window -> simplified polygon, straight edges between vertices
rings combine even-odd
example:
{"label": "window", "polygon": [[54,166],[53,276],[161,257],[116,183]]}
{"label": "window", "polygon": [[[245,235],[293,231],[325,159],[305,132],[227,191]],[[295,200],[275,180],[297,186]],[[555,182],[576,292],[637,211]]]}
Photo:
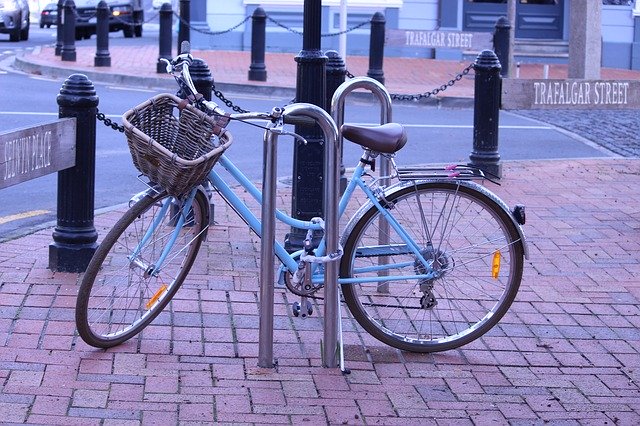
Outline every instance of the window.
{"label": "window", "polygon": [[602,0],[602,4],[605,5],[612,5],[629,6],[632,4],[632,0]]}

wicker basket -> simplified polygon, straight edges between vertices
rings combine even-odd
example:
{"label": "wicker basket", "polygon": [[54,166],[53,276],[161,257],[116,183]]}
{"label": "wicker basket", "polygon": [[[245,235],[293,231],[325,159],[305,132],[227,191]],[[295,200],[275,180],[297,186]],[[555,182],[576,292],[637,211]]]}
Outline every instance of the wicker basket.
{"label": "wicker basket", "polygon": [[203,181],[220,156],[231,145],[232,136],[218,124],[215,118],[207,115],[191,105],[178,107],[182,100],[172,94],[160,94],[126,112],[123,117],[123,123],[133,161],[136,168],[153,182],[163,187],[169,194],[179,197]]}

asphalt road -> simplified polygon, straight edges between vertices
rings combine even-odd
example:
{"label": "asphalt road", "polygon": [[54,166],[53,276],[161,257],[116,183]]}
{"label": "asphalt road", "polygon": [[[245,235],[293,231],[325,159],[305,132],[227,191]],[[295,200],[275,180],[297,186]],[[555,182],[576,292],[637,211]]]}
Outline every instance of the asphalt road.
{"label": "asphalt road", "polygon": [[[414,104],[393,104],[393,119],[406,125],[410,143],[397,155],[397,164],[454,163],[466,163],[472,149],[473,133],[473,111],[469,109],[442,109]],[[55,29],[41,29],[33,25],[29,41],[17,43],[0,42],[0,128],[1,132],[57,119],[56,96],[61,88],[62,80],[24,74],[12,70],[10,66],[13,57],[28,49],[55,41]],[[584,139],[577,139],[544,123],[502,111],[500,119],[500,154],[503,161],[529,159],[595,157],[611,155]],[[98,210],[127,201],[132,194],[144,189],[131,162],[130,155],[123,135],[98,123],[96,139],[96,173],[95,206]],[[0,208],[0,241],[55,220],[57,175],[49,175],[2,190]],[[262,135],[260,129],[234,122],[230,127],[235,141],[228,154],[247,175],[250,179],[259,180],[262,174]],[[95,86],[99,99],[99,110],[118,123],[123,112],[161,91],[109,85],[96,82]],[[269,111],[272,106],[284,106],[290,99],[259,96],[246,92],[224,94],[245,110]],[[376,124],[371,121],[379,116],[379,107],[363,101],[348,99],[345,111],[345,122]],[[279,162],[278,174],[285,178],[291,175],[293,156],[293,145],[288,138],[282,138],[278,148]],[[143,33],[143,38],[126,39],[114,33],[113,42],[133,45],[156,42],[152,29]],[[344,162],[347,167],[355,165],[361,149],[346,142],[344,150]],[[96,43],[94,38],[78,43]]]}

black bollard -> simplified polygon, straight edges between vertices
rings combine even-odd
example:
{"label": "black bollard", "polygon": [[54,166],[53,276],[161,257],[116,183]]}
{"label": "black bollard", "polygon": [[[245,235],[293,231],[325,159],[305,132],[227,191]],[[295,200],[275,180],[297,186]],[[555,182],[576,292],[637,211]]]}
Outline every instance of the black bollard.
{"label": "black bollard", "polygon": [[206,62],[198,58],[194,58],[190,67],[189,68],[190,74],[195,87],[198,92],[203,95],[206,100],[211,101],[212,97],[213,78],[209,68]]}
{"label": "black bollard", "polygon": [[61,57],[62,61],[76,61],[75,34],[75,4],[73,0],[65,0],[63,14],[64,12],[63,37],[63,45],[61,51]]}
{"label": "black bollard", "polygon": [[500,17],[495,25],[495,30],[493,36],[493,43],[494,51],[498,58],[499,62],[502,66],[501,71],[501,76],[505,78],[509,78],[509,38],[511,26],[507,18],[505,17]]}
{"label": "black bollard", "polygon": [[105,1],[101,0],[98,4],[97,8],[96,41],[96,52],[94,60],[94,66],[99,67],[111,67],[111,59],[109,49],[109,19],[110,11],[109,7]]}
{"label": "black bollard", "polygon": [[376,12],[371,19],[369,65],[369,69],[367,72],[367,76],[376,80],[382,84],[384,84],[383,61],[384,55],[385,31],[386,20],[384,15],[380,12]]}
{"label": "black bollard", "polygon": [[470,155],[470,164],[490,173],[498,178],[502,177],[502,167],[498,150],[498,138],[499,116],[501,96],[501,79],[500,74],[501,66],[495,53],[490,50],[484,50],[478,56],[474,64],[475,77],[473,150]]}
{"label": "black bollard", "polygon": [[161,59],[172,60],[172,24],[173,12],[170,3],[164,3],[160,9],[159,16],[160,14],[159,23],[159,55],[157,63],[157,73],[167,73],[166,64]]}
{"label": "black bollard", "polygon": [[64,10],[64,0],[58,0],[57,5],[56,30],[56,36],[55,55],[60,57],[63,44],[63,19],[62,15]]}
{"label": "black bollard", "polygon": [[177,47],[179,55],[181,52],[181,47],[184,40],[190,42],[190,0],[180,0],[179,6],[180,18],[179,28],[178,35],[178,43]]}
{"label": "black bollard", "polygon": [[49,268],[54,271],[67,272],[84,272],[97,247],[97,232],[94,226],[94,202],[96,127],[96,116],[98,100],[93,83],[83,74],[73,74],[66,79],[57,98],[59,109],[59,118],[76,117],[76,158],[74,167],[58,172],[57,224],[53,232],[53,242],[49,247]]}
{"label": "black bollard", "polygon": [[251,63],[248,75],[248,80],[255,81],[267,81],[267,74],[265,62],[266,27],[266,14],[262,8],[258,6],[252,15],[251,55]]}
{"label": "black bollard", "polygon": [[[326,108],[327,112],[331,113],[332,98],[335,92],[340,85],[345,82],[347,72],[345,63],[337,51],[330,50],[325,53],[328,59],[326,65],[326,92],[327,90]],[[347,183],[347,179],[345,175],[345,168],[342,159],[342,152],[340,152],[340,179],[339,183],[340,193],[343,194],[346,188]]]}
{"label": "black bollard", "polygon": [[[308,141],[306,145],[296,139],[293,156],[292,216],[298,219],[305,220],[323,216],[323,203],[324,143],[323,134],[319,126],[304,126],[296,125],[296,133],[304,137]],[[303,48],[295,58],[297,65],[296,90],[296,101],[301,102],[306,102],[325,109],[326,95],[326,79],[325,66],[327,58],[321,50],[321,25],[322,11],[321,0],[305,0],[303,12]],[[285,236],[285,248],[291,252],[301,249],[307,232],[293,227],[290,233]],[[314,237],[314,245],[322,236],[318,232]]]}

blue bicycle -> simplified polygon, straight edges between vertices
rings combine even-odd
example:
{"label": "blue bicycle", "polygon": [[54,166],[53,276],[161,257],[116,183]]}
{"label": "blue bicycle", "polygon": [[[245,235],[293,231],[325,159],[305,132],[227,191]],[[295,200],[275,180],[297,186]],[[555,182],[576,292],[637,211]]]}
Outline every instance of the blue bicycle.
{"label": "blue bicycle", "polygon": [[[522,276],[526,245],[521,226],[524,222],[524,207],[518,206],[512,211],[491,191],[473,181],[483,173],[464,167],[438,172],[434,169],[397,167],[393,158],[407,141],[403,126],[393,123],[371,127],[344,124],[340,135],[364,149],[338,205],[341,218],[357,189],[367,198],[347,224],[341,236],[342,253],[325,253],[323,240],[317,247],[306,243],[304,249],[290,254],[277,242],[273,250],[282,264],[279,275],[289,291],[304,298],[294,308],[294,315],[311,313],[305,299],[317,297],[323,286],[323,260],[334,260],[341,255],[338,279],[344,302],[355,319],[366,331],[384,343],[403,350],[419,352],[441,351],[459,347],[485,334],[504,316],[515,298]],[[150,180],[149,188],[131,199],[129,210],[117,221],[101,243],[83,277],[76,305],[76,323],[80,336],[88,344],[102,349],[120,344],[143,330],[167,305],[186,279],[209,229],[210,200],[207,188],[213,188],[257,235],[261,236],[261,223],[213,166],[222,166],[259,204],[263,195],[224,153],[233,140],[226,128],[230,121],[263,120],[266,132],[298,136],[285,130],[287,124],[296,123],[291,112],[294,106],[273,109],[270,113],[225,114],[215,103],[203,100],[194,88],[189,75],[190,54],[182,54],[168,64],[187,100],[161,94],[125,114],[125,125],[135,164]],[[308,230],[308,236],[323,231],[322,219],[297,220],[278,210],[276,218],[292,227]],[[386,186],[369,173],[378,157],[391,159],[393,184]]]}

